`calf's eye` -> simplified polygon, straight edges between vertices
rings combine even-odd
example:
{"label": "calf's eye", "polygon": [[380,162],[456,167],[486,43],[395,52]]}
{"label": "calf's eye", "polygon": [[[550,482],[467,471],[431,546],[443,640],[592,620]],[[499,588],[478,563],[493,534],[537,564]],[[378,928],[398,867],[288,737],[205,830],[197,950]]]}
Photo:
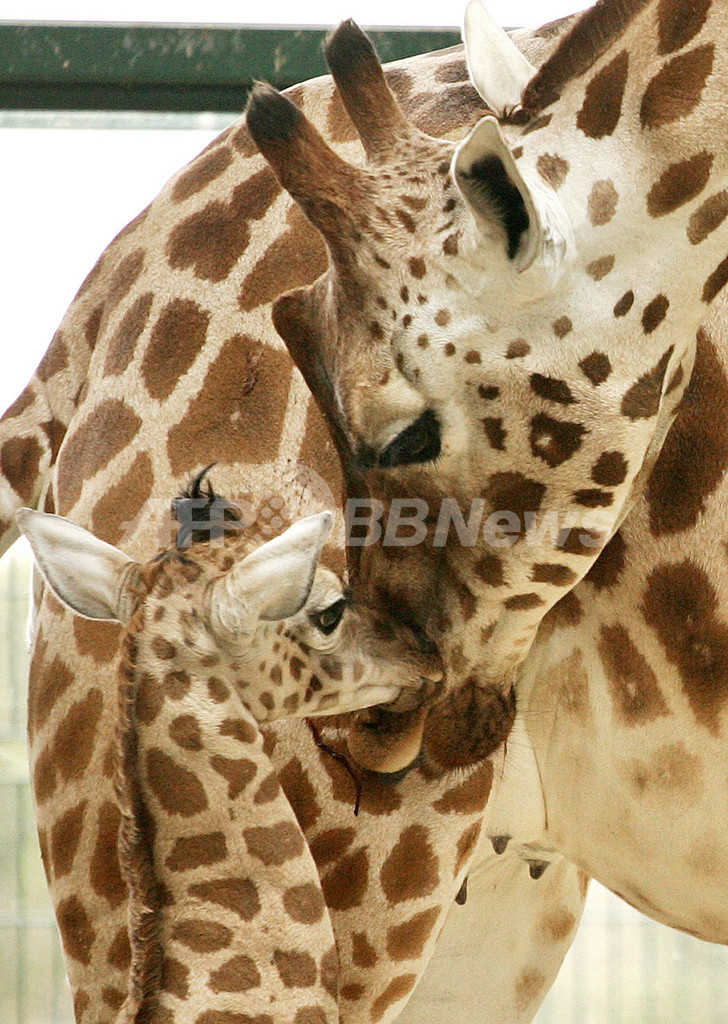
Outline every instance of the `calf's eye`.
{"label": "calf's eye", "polygon": [[330,635],[336,628],[340,622],[346,606],[346,598],[342,597],[326,608],[319,612],[311,614],[310,619],[317,629],[325,635]]}

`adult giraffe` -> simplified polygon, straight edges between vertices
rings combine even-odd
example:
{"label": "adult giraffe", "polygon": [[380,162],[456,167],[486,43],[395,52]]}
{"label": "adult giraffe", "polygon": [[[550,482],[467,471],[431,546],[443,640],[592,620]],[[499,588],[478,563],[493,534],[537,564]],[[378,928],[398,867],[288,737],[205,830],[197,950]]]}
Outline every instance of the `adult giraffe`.
{"label": "adult giraffe", "polygon": [[[4,544],[14,539],[13,513],[21,503],[38,505],[73,518],[135,558],[147,557],[167,540],[158,527],[169,498],[197,468],[216,458],[216,480],[224,492],[249,501],[263,539],[297,517],[329,505],[341,486],[338,463],[322,422],[270,323],[270,302],[281,289],[311,280],[325,265],[322,243],[278,187],[239,121],[169,183],[157,199],[110,245],[80,291],[35,376],[0,422],[0,458]],[[393,788],[366,779],[359,818],[352,816],[355,788],[344,767],[316,749],[306,728],[277,731],[273,759],[318,864],[339,950],[342,1019],[390,1021],[401,1011],[431,954],[444,916],[444,955],[428,973],[428,997],[438,1008],[420,1008],[416,993],[404,1016],[449,1019],[454,991],[466,1015],[483,1006],[480,1022],[528,1021],[540,1003],[574,933],[584,896],[584,878],[563,860],[536,883],[516,853],[497,860],[487,843],[479,848],[466,906],[435,908],[414,881],[429,886],[445,855],[458,865],[445,876],[453,897],[476,850],[478,831],[465,821],[489,796],[490,772],[487,762],[469,778],[436,778],[424,767]],[[129,957],[126,927],[127,897],[115,854],[119,816],[113,789],[114,686],[119,628],[71,617],[49,594],[40,594],[31,675],[29,723],[33,783],[44,862],[64,944],[78,1021],[112,1022],[124,1000]],[[447,52],[397,64],[387,73],[414,117],[431,132],[462,134],[483,112],[482,102],[469,84],[461,53]],[[361,152],[355,133],[326,78],[292,92],[344,154]],[[551,31],[530,40],[534,60],[552,46]],[[509,716],[484,742],[496,743]]]}
{"label": "adult giraffe", "polygon": [[[728,162],[720,142],[728,81],[728,10],[720,3],[665,0],[603,0],[580,18],[537,73],[474,3],[465,22],[472,77],[506,122],[487,116],[460,145],[426,137],[411,127],[391,96],[365,38],[348,23],[329,42],[329,63],[370,158],[367,168],[353,168],[331,152],[295,107],[261,86],[247,114],[253,135],[282,181],[327,239],[332,265],[318,283],[278,300],[273,317],[326,412],[356,485],[384,503],[421,499],[429,513],[413,517],[423,542],[394,552],[377,543],[365,549],[358,581],[398,605],[442,646],[449,684],[476,701],[484,688],[514,689],[534,754],[531,774],[506,768],[503,790],[511,794],[505,817],[490,824],[531,849],[564,853],[652,917],[714,942],[728,942],[725,703],[728,699],[728,583],[723,536],[728,436],[721,413],[726,389],[725,354],[705,320],[728,275]],[[515,792],[544,788],[541,824],[508,822]],[[438,532],[444,500],[454,500],[462,518],[445,548]],[[491,92],[490,61],[513,90]]]}

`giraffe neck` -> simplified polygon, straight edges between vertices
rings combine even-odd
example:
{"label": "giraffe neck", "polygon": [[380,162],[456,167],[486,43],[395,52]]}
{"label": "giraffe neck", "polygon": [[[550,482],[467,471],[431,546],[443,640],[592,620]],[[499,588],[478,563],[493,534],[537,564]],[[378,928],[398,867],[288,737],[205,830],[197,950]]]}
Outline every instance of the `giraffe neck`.
{"label": "giraffe neck", "polygon": [[201,1007],[224,1014],[234,1007],[267,1024],[282,1021],[292,1024],[303,1007],[316,1007],[317,1020],[336,1022],[338,964],[331,927],[313,860],[264,747],[257,723],[233,687],[215,675],[180,678],[171,662],[164,680],[140,669],[147,623],[144,608],[139,608],[124,639],[121,672],[117,788],[122,816],[120,848],[122,869],[130,896],[130,988],[125,1007],[128,1020],[198,1021]]}

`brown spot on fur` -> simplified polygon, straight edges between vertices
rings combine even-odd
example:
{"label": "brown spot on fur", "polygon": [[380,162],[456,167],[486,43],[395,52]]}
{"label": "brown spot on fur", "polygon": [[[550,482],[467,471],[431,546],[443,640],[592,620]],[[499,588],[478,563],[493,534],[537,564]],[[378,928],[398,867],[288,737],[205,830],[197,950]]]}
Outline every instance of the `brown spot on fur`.
{"label": "brown spot on fur", "polygon": [[547,667],[544,671],[544,680],[549,697],[558,708],[559,714],[565,714],[574,717],[583,725],[589,716],[589,676],[586,669],[582,652],[577,648],[556,663]]}
{"label": "brown spot on fur", "polygon": [[536,513],[539,509],[546,489],[545,485],[518,472],[510,471],[504,471],[492,475],[489,479],[487,487],[483,493],[495,511],[507,511],[515,514],[523,525],[523,531],[525,532],[527,513]]}
{"label": "brown spot on fur", "polygon": [[601,626],[598,648],[610,687],[615,713],[620,723],[627,726],[640,725],[668,714],[668,710],[659,688],[655,674],[644,657],[634,644],[625,628],[621,625]]}
{"label": "brown spot on fur", "polygon": [[604,548],[585,576],[585,580],[590,583],[598,590],[617,585],[625,566],[626,560],[626,546],[621,533],[617,532]]}
{"label": "brown spot on fur", "polygon": [[321,832],[310,841],[310,850],[319,869],[333,860],[337,860],[347,851],[354,839],[356,833],[352,827],[331,829]]}
{"label": "brown spot on fur", "polygon": [[63,814],[54,823],[51,830],[50,845],[50,853],[53,870],[53,876],[57,879],[66,875],[71,871],[80,840],[83,828],[84,817],[88,801],[84,799],[72,807]]}
{"label": "brown spot on fur", "polygon": [[708,497],[715,492],[728,466],[728,424],[724,417],[715,415],[713,410],[728,407],[728,382],[714,345],[706,330],[701,327],[698,332],[695,363],[692,375],[680,404],[676,418],[667,436],[646,487],[651,529],[656,536],[678,532],[694,526],[705,507]]}
{"label": "brown spot on fur", "polygon": [[154,297],[152,293],[148,292],[137,298],[127,310],[112,336],[107,347],[105,365],[105,373],[109,375],[119,375],[123,373],[135,354],[138,341],[147,324]]}
{"label": "brown spot on fur", "polygon": [[414,974],[406,974],[393,979],[379,996],[372,1002],[371,1013],[372,1021],[376,1022],[380,1020],[391,1006],[405,998],[414,987],[418,976]]}
{"label": "brown spot on fur", "polygon": [[529,354],[531,347],[524,339],[517,339],[509,344],[505,355],[507,359],[521,358]]}
{"label": "brown spot on fur", "polygon": [[543,460],[552,468],[560,465],[572,457],[581,446],[583,435],[587,432],[585,427],[578,423],[557,420],[544,413],[539,413],[531,419],[530,444],[532,453]]}
{"label": "brown spot on fur", "polygon": [[86,966],[90,965],[92,948],[96,937],[96,932],[86,910],[78,896],[72,895],[60,900],[56,907],[56,916],[64,949],[67,955],[72,959]]}
{"label": "brown spot on fur", "polygon": [[303,988],[312,986],[316,982],[317,974],[317,967],[316,962],[308,952],[276,950],[273,955],[275,965],[284,987],[289,988]]}
{"label": "brown spot on fur", "polygon": [[321,890],[312,883],[305,883],[288,888],[283,895],[282,902],[287,913],[293,920],[305,924],[312,924],[322,919],[326,908]]}
{"label": "brown spot on fur", "polygon": [[189,969],[179,961],[167,955],[164,959],[162,978],[162,989],[176,996],[180,999],[186,999],[188,994]]}
{"label": "brown spot on fur", "polygon": [[185,415],[170,431],[167,448],[173,475],[183,477],[200,465],[202,451],[205,459],[227,465],[243,462],[259,464],[273,460],[277,452],[287,401],[291,365],[288,353],[264,346],[245,335],[238,335],[226,341],[208,371],[201,389],[192,399]]}
{"label": "brown spot on fur", "polygon": [[699,33],[704,24],[711,5],[711,0],[693,0],[688,6],[681,0],[660,0],[657,13],[658,21],[658,52],[663,55],[674,52],[684,46]]}
{"label": "brown spot on fur", "polygon": [[171,937],[194,952],[208,954],[228,947],[232,941],[233,935],[230,929],[219,923],[199,918],[186,918],[174,921],[171,931]]}
{"label": "brown spot on fur", "polygon": [[568,162],[558,155],[552,154],[542,154],[538,157],[537,164],[537,170],[540,175],[554,190],[558,190],[563,184],[569,171],[569,166]]}
{"label": "brown spot on fur", "polygon": [[669,308],[670,303],[666,296],[662,295],[658,295],[645,307],[642,317],[642,326],[646,334],[652,333],[664,319]]}
{"label": "brown spot on fur", "polygon": [[253,959],[242,954],[232,958],[210,973],[209,987],[214,993],[227,992],[245,992],[258,987],[261,983],[260,974]]}
{"label": "brown spot on fur", "polygon": [[209,184],[221,176],[231,163],[233,158],[231,151],[225,146],[218,146],[208,153],[197,158],[179,174],[173,186],[171,198],[173,203],[180,203],[197,194]]}
{"label": "brown spot on fur", "polygon": [[137,248],[125,256],[113,272],[106,290],[106,300],[104,304],[104,315],[109,316],[127,294],[143,270],[145,259],[145,253],[143,249]]}
{"label": "brown spot on fur", "polygon": [[204,787],[195,774],[161,750],[153,748],[146,753],[145,764],[148,785],[164,810],[171,814],[177,814],[183,817],[191,817],[207,808],[208,803]]}
{"label": "brown spot on fur", "polygon": [[683,743],[676,742],[665,744],[655,750],[648,759],[633,758],[628,762],[627,771],[631,783],[638,794],[662,800],[667,796],[671,800],[681,797],[693,801],[699,798],[701,786],[702,765],[699,757],[690,753]]}
{"label": "brown spot on fur", "polygon": [[612,487],[617,486],[625,480],[628,469],[628,464],[623,454],[618,451],[609,451],[601,454],[591,470],[591,477],[594,482],[606,487]]}
{"label": "brown spot on fur", "polygon": [[555,321],[552,326],[554,333],[558,339],[561,339],[568,335],[572,330],[573,326],[572,322],[568,316],[562,316]]}
{"label": "brown spot on fur", "polygon": [[722,190],[704,201],[690,217],[686,231],[690,243],[696,245],[700,243],[722,224],[728,214],[728,191]]}
{"label": "brown spot on fur", "polygon": [[705,571],[689,558],[681,562],[659,566],[649,575],[643,605],[643,614],[648,624],[654,629],[668,659],[678,669],[683,689],[698,722],[714,734],[718,732],[721,712],[728,697],[728,624],[720,617],[717,594]]}
{"label": "brown spot on fur", "polygon": [[633,292],[629,289],[617,302],[614,307],[613,314],[616,318],[620,318],[626,315],[631,309],[634,303],[635,297]]}
{"label": "brown spot on fur", "polygon": [[490,793],[493,777],[493,766],[489,761],[481,764],[463,781],[459,782],[448,790],[431,805],[435,810],[442,814],[467,814],[480,812],[486,804]]}
{"label": "brown spot on fur", "polygon": [[611,272],[615,264],[615,257],[612,255],[607,255],[590,262],[585,268],[586,273],[595,281],[600,281]]}
{"label": "brown spot on fur", "polygon": [[546,613],[540,632],[543,636],[550,636],[556,629],[570,627],[578,625],[583,617],[583,610],[580,601],[573,591],[569,591]]}
{"label": "brown spot on fur", "polygon": [[257,887],[253,879],[245,878],[229,878],[223,877],[194,883],[189,886],[190,895],[206,902],[212,903],[234,912],[243,920],[250,921],[256,917],[260,909],[260,903]]}
{"label": "brown spot on fur", "polygon": [[53,742],[53,757],[59,773],[66,782],[77,781],[82,777],[89,764],[95,748],[97,729],[103,706],[103,697],[100,689],[94,687],[81,699],[73,703],[58,726]]}
{"label": "brown spot on fur", "polygon": [[657,218],[673,212],[699,195],[708,183],[714,159],[713,154],[703,151],[691,157],[674,163],[667,168],[652,186],[647,197],[647,210],[652,217]]}
{"label": "brown spot on fur", "polygon": [[416,959],[420,957],[436,923],[441,912],[441,907],[435,906],[420,912],[401,924],[390,927],[387,932],[387,951],[392,960]]}
{"label": "brown spot on fur", "polygon": [[460,836],[456,844],[456,859],[453,873],[455,878],[459,875],[468,860],[475,851],[480,835],[482,826],[480,821],[476,821],[466,828]]}
{"label": "brown spot on fur", "polygon": [[303,836],[293,822],[283,820],[271,826],[252,826],[244,829],[243,834],[249,853],[258,859],[266,866],[271,865],[280,866],[285,862],[301,855],[305,846]]}
{"label": "brown spot on fur", "polygon": [[165,866],[172,872],[191,870],[201,866],[217,863],[227,857],[227,848],[224,834],[220,831],[206,834],[179,837],[175,840],[172,848],[165,861]]}
{"label": "brown spot on fur", "polygon": [[278,773],[280,783],[293,809],[302,830],[308,832],[315,826],[320,816],[322,809],[317,799],[316,790],[312,783],[299,758],[295,757],[288,761]]}
{"label": "brown spot on fur", "polygon": [[618,194],[612,180],[601,180],[594,183],[588,198],[588,215],[593,226],[601,226],[609,223],[615,214],[618,200]]}
{"label": "brown spot on fur", "polygon": [[100,896],[107,900],[111,907],[119,907],[128,897],[127,885],[121,875],[117,852],[120,819],[120,813],[116,804],[106,800],[99,809],[93,853],[91,859],[89,876],[93,890]]}
{"label": "brown spot on fur", "polygon": [[518,611],[527,611],[541,606],[545,603],[543,598],[539,595],[535,593],[525,593],[511,596],[504,601],[504,606],[507,610]]}
{"label": "brown spot on fur", "polygon": [[202,749],[202,731],[199,722],[195,716],[190,714],[185,714],[176,717],[170,724],[168,730],[169,735],[173,742],[183,749],[189,751],[198,751]]}
{"label": "brown spot on fur", "polygon": [[360,906],[368,885],[369,865],[369,857],[365,848],[361,847],[350,854],[340,857],[335,866],[322,877],[321,882],[326,904],[329,909],[340,911],[347,910]]}
{"label": "brown spot on fur", "polygon": [[689,115],[699,103],[708,77],[712,73],[715,49],[712,43],[699,46],[687,53],[681,54],[666,63],[650,82],[644,94],[640,111],[640,118],[643,127],[655,129]]}
{"label": "brown spot on fur", "polygon": [[561,564],[544,563],[542,564],[533,564],[530,579],[534,582],[538,582],[545,583],[560,587],[572,586],[578,578],[576,573],[569,567]]}
{"label": "brown spot on fur", "polygon": [[90,528],[95,535],[109,543],[117,545],[129,535],[142,512],[144,505],[151,496],[154,482],[154,478],[151,460],[146,452],[139,452],[130,467],[118,482],[105,490],[93,509]]}
{"label": "brown spot on fur", "polygon": [[533,373],[530,377],[530,386],[532,391],[538,396],[550,401],[560,404],[566,405],[574,403],[576,400],[572,394],[570,389],[565,381],[554,378],[537,373]]}
{"label": "brown spot on fur", "polygon": [[587,137],[598,139],[611,135],[614,131],[619,121],[629,65],[628,51],[623,50],[599,71],[587,85],[582,107],[577,115],[576,122],[577,126]]}
{"label": "brown spot on fur", "polygon": [[560,908],[544,914],[539,923],[539,927],[545,936],[548,942],[562,942],[569,937],[576,927],[577,922],[573,913],[562,908]]}
{"label": "brown spot on fur", "polygon": [[408,265],[410,272],[415,279],[420,280],[426,275],[426,265],[423,259],[419,257],[413,257],[409,259]]}
{"label": "brown spot on fur", "polygon": [[524,1012],[534,1001],[538,999],[547,983],[547,979],[541,971],[534,968],[527,968],[522,971],[517,980],[515,991],[517,1008],[520,1013]]}
{"label": "brown spot on fur", "polygon": [[473,571],[478,580],[488,585],[497,587],[503,585],[505,581],[502,562],[498,555],[490,553],[482,556],[473,567]]}
{"label": "brown spot on fur", "polygon": [[32,504],[39,484],[38,480],[41,460],[43,456],[43,450],[37,440],[33,436],[23,438],[11,438],[4,443],[0,449],[0,470],[8,482],[18,494],[24,504]]}
{"label": "brown spot on fur", "polygon": [[439,881],[438,860],[430,842],[428,829],[421,825],[410,825],[403,830],[397,842],[383,863],[380,873],[380,879],[383,891],[390,904],[395,904],[429,894],[435,889]]}
{"label": "brown spot on fur", "polygon": [[500,416],[486,416],[481,421],[485,435],[491,448],[498,452],[505,452],[506,448],[506,431],[503,425],[503,421]]}
{"label": "brown spot on fur", "polygon": [[233,801],[242,793],[255,776],[257,772],[257,765],[252,761],[246,758],[231,759],[220,755],[212,755],[210,759],[210,766],[228,782],[228,800]]}
{"label": "brown spot on fur", "polygon": [[589,508],[610,507],[613,503],[613,496],[610,492],[595,488],[586,488],[574,491],[574,501],[584,507]]}
{"label": "brown spot on fur", "polygon": [[58,462],[58,499],[59,515],[68,514],[80,496],[83,483],[99,474],[119,452],[126,448],[137,434],[141,426],[141,418],[120,399],[109,399],[100,403],[81,424],[68,434]]}
{"label": "brown spot on fur", "polygon": [[608,379],[611,373],[612,368],[608,356],[604,353],[595,351],[580,361],[579,366],[582,371],[587,378],[594,386],[598,386]]}
{"label": "brown spot on fur", "polygon": [[176,269],[191,268],[198,278],[216,283],[225,279],[247,248],[250,238],[250,221],[261,219],[281,189],[272,171],[267,166],[235,187],[228,202],[216,199],[208,203],[203,210],[193,213],[173,229],[167,242],[167,255],[170,265]]}
{"label": "brown spot on fur", "polygon": [[622,400],[621,407],[621,414],[632,420],[651,418],[657,414],[661,400],[663,383],[668,364],[674,348],[670,346],[660,359],[653,369],[646,373],[628,389]]}
{"label": "brown spot on fur", "polygon": [[244,279],[239,292],[238,300],[241,310],[245,312],[271,302],[285,291],[313,283],[325,270],[327,265],[326,251],[320,234],[305,217],[298,206],[294,205],[289,213],[285,232],[277,235]]}
{"label": "brown spot on fur", "polygon": [[172,393],[179,379],[186,373],[205,344],[210,316],[209,312],[201,308],[197,303],[187,299],[173,299],[162,310],[152,330],[150,340],[141,363],[141,373],[150,396],[158,400],[164,400]]}
{"label": "brown spot on fur", "polygon": [[117,932],[109,948],[107,956],[107,961],[110,966],[120,971],[127,972],[131,964],[131,951],[127,927],[124,924]]}
{"label": "brown spot on fur", "polygon": [[722,289],[728,281],[728,256],[719,263],[719,264],[706,280],[703,288],[702,299],[708,305]]}

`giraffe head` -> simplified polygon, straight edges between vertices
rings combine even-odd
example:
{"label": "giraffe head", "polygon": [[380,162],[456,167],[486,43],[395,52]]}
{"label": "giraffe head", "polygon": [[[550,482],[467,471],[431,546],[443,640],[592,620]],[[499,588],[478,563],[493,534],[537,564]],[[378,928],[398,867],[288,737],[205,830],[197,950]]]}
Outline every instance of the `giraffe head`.
{"label": "giraffe head", "polygon": [[[705,48],[685,56],[690,83],[681,105],[675,99],[673,53],[703,29],[705,9],[676,40],[673,4],[626,5],[606,1],[584,15],[537,76],[477,4],[469,9],[465,35],[473,80],[494,110],[459,145],[424,136],[407,123],[390,93],[368,40],[349,22],[334,33],[327,48],[331,70],[369,158],[364,168],[350,166],[329,150],[296,106],[264,87],[252,97],[247,119],[258,145],[285,186],[327,240],[330,268],[313,286],[282,296],[275,307],[275,323],[322,406],[356,487],[381,503],[380,542],[363,548],[357,584],[385,601],[395,602],[441,646],[450,688],[472,680],[508,690],[546,612],[584,576],[625,515],[655,461],[692,368],[696,330],[722,272],[712,273],[720,251],[718,199],[698,205],[719,156],[697,157],[669,166],[671,144],[691,152],[701,141],[686,120],[696,108],[713,63]],[[415,506],[401,546],[388,527],[408,500]]]}
{"label": "giraffe head", "polygon": [[[404,710],[426,690],[435,690],[441,675],[438,657],[406,627],[400,626],[368,607],[353,604],[340,578],[317,562],[331,527],[331,513],[325,512],[297,521],[281,535],[254,549],[242,538],[187,544],[205,524],[196,523],[197,531],[179,530],[178,545],[142,565],[65,518],[22,508],[17,515],[19,527],[28,538],[44,578],[60,600],[82,616],[128,623],[140,610],[149,628],[135,635],[137,665],[153,685],[185,687],[185,678],[205,676],[213,688],[223,680],[233,683],[243,703],[258,721],[350,711],[384,701]],[[165,673],[173,659],[174,673]],[[186,499],[177,499],[177,512]]]}

